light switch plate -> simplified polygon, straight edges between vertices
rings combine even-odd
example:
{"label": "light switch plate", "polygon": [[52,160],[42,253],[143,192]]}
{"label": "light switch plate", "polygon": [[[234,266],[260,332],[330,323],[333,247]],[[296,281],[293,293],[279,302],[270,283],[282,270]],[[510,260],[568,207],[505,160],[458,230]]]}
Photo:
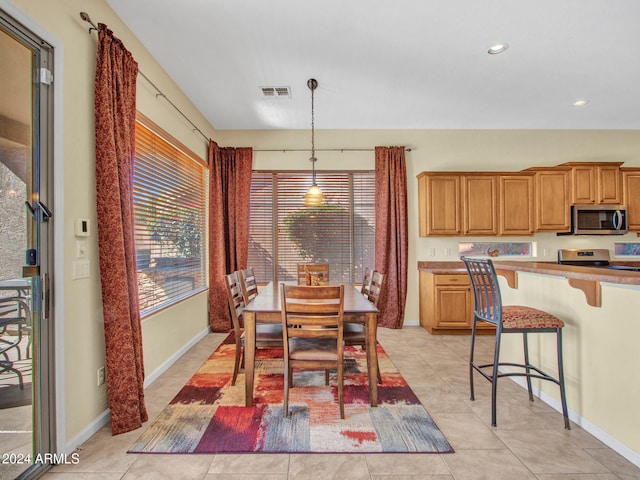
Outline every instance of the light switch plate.
{"label": "light switch plate", "polygon": [[73,279],[77,279],[88,278],[90,275],[90,264],[88,260],[77,260],[73,262]]}

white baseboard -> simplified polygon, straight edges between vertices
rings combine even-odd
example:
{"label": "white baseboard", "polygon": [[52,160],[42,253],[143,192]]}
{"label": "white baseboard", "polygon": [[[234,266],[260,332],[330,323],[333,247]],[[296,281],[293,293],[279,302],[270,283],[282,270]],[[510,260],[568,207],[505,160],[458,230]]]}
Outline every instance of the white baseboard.
{"label": "white baseboard", "polygon": [[[640,454],[627,446],[612,436],[607,432],[598,427],[569,408],[568,413],[570,420],[592,435],[636,466],[640,467]],[[560,401],[544,392],[534,386],[532,389],[534,395],[550,406],[555,410],[562,413],[562,406]],[[527,391],[526,379],[522,378],[511,377],[510,379],[520,386]],[[500,371],[507,371],[509,370],[501,368]]]}
{"label": "white baseboard", "polygon": [[419,320],[407,320],[405,319],[403,323],[403,326],[420,326]]}
{"label": "white baseboard", "polygon": [[[95,434],[110,421],[110,410],[106,409],[92,422],[76,436],[66,443],[66,449],[64,453],[70,454]],[[165,372],[169,368],[183,355],[210,332],[210,327],[207,327],[177,351],[152,373],[145,378],[144,387],[145,389]]]}
{"label": "white baseboard", "polygon": [[95,434],[110,421],[110,413],[109,409],[105,409],[99,416],[77,435],[68,442],[66,444],[66,449],[63,453],[70,454]]}

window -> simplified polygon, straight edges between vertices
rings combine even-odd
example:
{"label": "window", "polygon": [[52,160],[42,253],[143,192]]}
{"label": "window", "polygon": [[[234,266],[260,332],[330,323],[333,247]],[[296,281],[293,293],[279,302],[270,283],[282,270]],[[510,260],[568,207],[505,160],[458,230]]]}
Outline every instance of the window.
{"label": "window", "polygon": [[174,303],[206,287],[205,265],[206,185],[206,167],[203,161],[148,120],[140,115],[136,128],[136,150],[133,177],[136,254],[141,314],[145,315]]}
{"label": "window", "polygon": [[311,173],[253,171],[251,190],[249,253],[248,264],[253,267],[260,284],[272,281],[294,281],[297,277],[297,263],[330,263],[330,281],[360,282],[365,268],[374,266],[375,216],[375,179],[373,171],[355,172],[316,172],[317,182],[325,194],[325,204],[319,207],[304,208],[302,198],[311,184]]}
{"label": "window", "polygon": [[533,242],[461,242],[459,245],[459,255],[478,255],[501,256],[533,256]]}

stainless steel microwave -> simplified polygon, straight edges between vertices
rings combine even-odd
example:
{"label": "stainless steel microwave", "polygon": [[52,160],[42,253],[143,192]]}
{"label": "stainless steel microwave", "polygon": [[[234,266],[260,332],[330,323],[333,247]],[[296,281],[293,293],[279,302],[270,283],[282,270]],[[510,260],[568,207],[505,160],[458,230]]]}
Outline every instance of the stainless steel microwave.
{"label": "stainless steel microwave", "polygon": [[609,205],[575,205],[571,206],[572,230],[573,235],[621,235],[627,233],[627,218],[625,206]]}

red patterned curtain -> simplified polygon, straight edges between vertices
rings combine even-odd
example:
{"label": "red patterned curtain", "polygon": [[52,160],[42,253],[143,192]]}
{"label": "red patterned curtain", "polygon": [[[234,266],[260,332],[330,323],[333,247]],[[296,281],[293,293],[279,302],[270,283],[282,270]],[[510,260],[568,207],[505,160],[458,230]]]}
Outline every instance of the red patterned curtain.
{"label": "red patterned curtain", "polygon": [[408,243],[407,196],[407,180],[404,147],[375,147],[376,218],[375,247],[375,269],[386,275],[385,285],[378,304],[380,312],[377,323],[381,326],[391,328],[403,328],[407,288]]}
{"label": "red patterned curtain", "polygon": [[232,326],[224,280],[224,275],[247,267],[248,251],[250,191],[252,166],[252,148],[221,148],[211,140],[209,150],[210,193],[209,236],[209,320],[212,330],[218,332],[228,332]]}
{"label": "red patterned curtain", "polygon": [[144,374],[142,341],[135,256],[132,193],[132,170],[135,146],[136,88],[138,65],[130,53],[104,24],[100,24],[95,83],[96,173],[97,221],[100,273],[101,277],[108,391],[112,431],[113,435],[139,428],[148,418],[144,398]]}

